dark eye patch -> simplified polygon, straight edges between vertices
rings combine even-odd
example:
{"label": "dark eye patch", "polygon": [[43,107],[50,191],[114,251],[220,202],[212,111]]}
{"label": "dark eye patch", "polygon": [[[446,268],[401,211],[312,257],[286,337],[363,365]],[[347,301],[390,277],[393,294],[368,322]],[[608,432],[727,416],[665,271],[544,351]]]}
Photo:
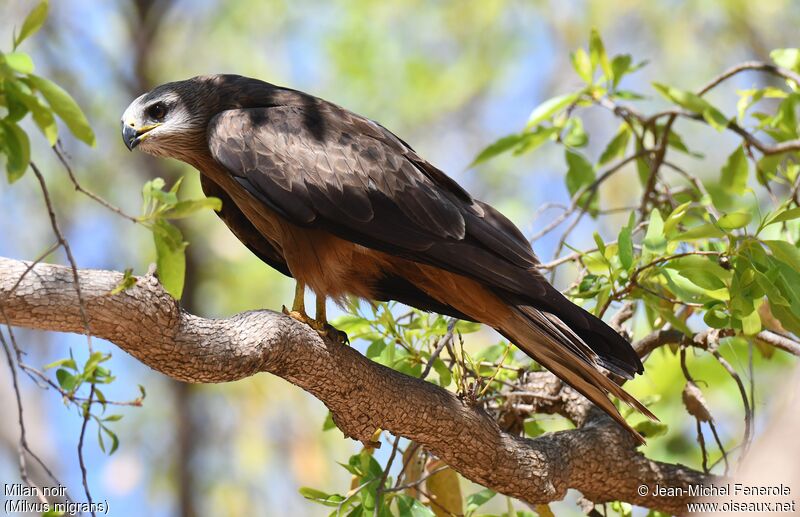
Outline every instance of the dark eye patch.
{"label": "dark eye patch", "polygon": [[167,105],[163,102],[156,102],[146,108],[145,112],[148,117],[153,120],[160,121],[164,119],[167,114],[168,110]]}

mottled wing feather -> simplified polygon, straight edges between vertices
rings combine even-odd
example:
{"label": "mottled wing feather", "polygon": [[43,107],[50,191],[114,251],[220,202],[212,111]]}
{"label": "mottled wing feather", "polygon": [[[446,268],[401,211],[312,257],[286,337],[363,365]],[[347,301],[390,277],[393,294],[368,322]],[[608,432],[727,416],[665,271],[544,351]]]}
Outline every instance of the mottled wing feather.
{"label": "mottled wing feather", "polygon": [[[473,199],[454,181],[418,156],[408,145],[380,125],[320,100],[303,104],[231,110],[218,114],[209,125],[209,143],[212,154],[249,193],[294,224],[323,229],[347,240],[414,261],[433,265],[481,281],[509,302],[555,314],[575,334],[562,336],[563,343],[580,358],[626,376],[643,368],[632,349],[617,333],[566,299],[539,275],[535,268],[538,263],[526,239],[509,220],[488,205]],[[538,325],[552,327],[553,321],[541,320]],[[598,361],[596,353],[612,359]]]}
{"label": "mottled wing feather", "polygon": [[317,120],[304,114],[308,107],[282,106],[276,107],[225,111],[213,119],[209,131],[209,143],[213,156],[232,173],[237,181],[254,196],[295,224],[322,228],[365,246],[444,268],[526,296],[548,294],[544,286],[530,271],[537,263],[525,239],[504,217],[484,204],[473,200],[454,182],[440,172],[434,174],[432,166],[420,167],[421,159],[380,126],[343,111],[336,117],[325,117],[324,131],[308,126],[308,120]]}

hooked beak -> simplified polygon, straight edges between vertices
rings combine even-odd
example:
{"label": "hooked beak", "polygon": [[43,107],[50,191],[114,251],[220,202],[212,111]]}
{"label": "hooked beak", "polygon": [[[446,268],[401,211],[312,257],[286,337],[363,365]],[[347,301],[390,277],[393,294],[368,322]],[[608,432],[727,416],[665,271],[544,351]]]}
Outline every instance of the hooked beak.
{"label": "hooked beak", "polygon": [[136,129],[133,125],[127,124],[123,121],[122,124],[122,138],[127,148],[131,151],[141,143],[144,139],[149,131],[161,124],[157,124]]}

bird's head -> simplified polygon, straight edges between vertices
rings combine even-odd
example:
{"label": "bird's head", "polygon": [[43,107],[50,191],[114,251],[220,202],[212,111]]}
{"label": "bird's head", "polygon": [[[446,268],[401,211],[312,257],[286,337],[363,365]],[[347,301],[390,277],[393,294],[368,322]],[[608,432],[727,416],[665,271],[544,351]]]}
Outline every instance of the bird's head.
{"label": "bird's head", "polygon": [[123,113],[121,121],[122,139],[130,151],[136,148],[153,155],[183,159],[196,154],[198,150],[206,149],[206,132],[210,119],[219,112],[239,105],[236,98],[237,84],[246,78],[232,75],[212,75],[196,77],[181,81],[167,83],[159,86],[135,99]]}

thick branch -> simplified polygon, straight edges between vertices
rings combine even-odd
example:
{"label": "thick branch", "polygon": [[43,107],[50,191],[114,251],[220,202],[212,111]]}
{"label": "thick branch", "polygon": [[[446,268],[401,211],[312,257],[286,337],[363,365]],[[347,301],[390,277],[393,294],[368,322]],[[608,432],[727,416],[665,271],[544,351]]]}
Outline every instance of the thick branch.
{"label": "thick branch", "polygon": [[[263,372],[275,374],[310,392],[330,409],[338,426],[349,436],[367,442],[378,427],[420,443],[470,480],[534,504],[562,499],[568,488],[577,489],[594,502],[622,500],[671,513],[683,513],[688,498],[638,495],[638,485],[677,487],[710,483],[713,479],[687,467],[651,461],[636,451],[632,438],[597,410],[574,430],[549,434],[530,441],[504,433],[486,413],[438,386],[407,376],[368,360],[352,348],[322,340],[314,331],[292,319],[271,311],[250,311],[223,319],[206,319],[186,313],[167,295],[153,276],[140,277],[134,287],[114,296],[109,293],[122,279],[121,273],[83,269],[79,274],[91,334],[108,340],[154,369],[176,379],[191,382],[227,382]],[[0,308],[11,325],[47,330],[83,333],[84,326],[70,268],[38,263],[25,274],[30,264],[0,257]],[[575,403],[586,404],[578,397]]]}

